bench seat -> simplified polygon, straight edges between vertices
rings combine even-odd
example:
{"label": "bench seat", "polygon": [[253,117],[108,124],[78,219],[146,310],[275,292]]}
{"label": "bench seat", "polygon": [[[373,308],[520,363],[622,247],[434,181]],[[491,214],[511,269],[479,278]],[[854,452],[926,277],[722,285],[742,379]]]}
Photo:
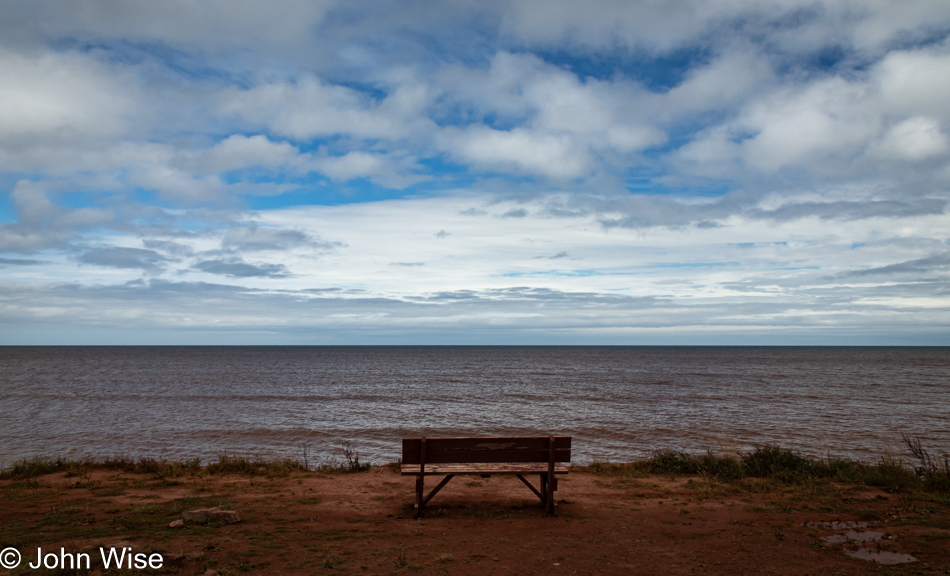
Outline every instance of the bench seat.
{"label": "bench seat", "polygon": [[[545,474],[548,470],[548,463],[467,463],[465,464],[427,464],[425,468],[425,475],[496,475],[531,474]],[[420,471],[420,464],[402,464],[401,469],[401,475],[408,476],[418,476]],[[569,468],[560,463],[555,463],[554,474],[569,474]]]}

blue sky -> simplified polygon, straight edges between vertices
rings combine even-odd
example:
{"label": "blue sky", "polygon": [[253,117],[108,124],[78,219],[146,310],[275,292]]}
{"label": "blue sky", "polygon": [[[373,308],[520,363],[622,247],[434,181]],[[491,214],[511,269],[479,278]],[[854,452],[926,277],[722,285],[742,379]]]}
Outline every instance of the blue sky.
{"label": "blue sky", "polygon": [[46,2],[33,0],[0,5],[0,344],[950,344],[950,98],[950,6],[936,1],[792,1],[574,2],[570,1],[448,2]]}

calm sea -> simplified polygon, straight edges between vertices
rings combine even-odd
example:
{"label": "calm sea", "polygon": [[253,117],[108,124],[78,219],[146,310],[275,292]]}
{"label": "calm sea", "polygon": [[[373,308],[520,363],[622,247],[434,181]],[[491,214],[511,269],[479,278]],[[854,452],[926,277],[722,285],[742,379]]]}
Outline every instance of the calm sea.
{"label": "calm sea", "polygon": [[389,461],[399,458],[399,438],[412,436],[568,434],[574,436],[575,462],[631,460],[663,447],[691,451],[747,448],[772,442],[810,454],[874,460],[887,453],[901,454],[900,432],[919,436],[933,453],[950,452],[950,348],[700,347],[0,347],[0,466],[33,455],[106,457],[116,455],[212,459],[222,451],[301,458],[306,448],[310,463],[339,459],[344,442],[359,453],[362,461]]}

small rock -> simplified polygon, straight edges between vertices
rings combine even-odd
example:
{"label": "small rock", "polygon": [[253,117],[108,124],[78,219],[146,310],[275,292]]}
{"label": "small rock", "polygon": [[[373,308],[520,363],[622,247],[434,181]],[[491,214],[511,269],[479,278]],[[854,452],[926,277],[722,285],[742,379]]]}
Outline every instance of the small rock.
{"label": "small rock", "polygon": [[203,576],[219,576],[218,572],[212,569],[208,569],[203,574]]}
{"label": "small rock", "polygon": [[226,524],[231,524],[241,522],[241,518],[237,511],[233,510],[224,510],[214,507],[215,508],[200,509],[183,512],[182,516],[184,521],[192,523],[204,524],[211,521]]}
{"label": "small rock", "polygon": [[184,521],[192,523],[205,524],[210,520],[212,513],[218,511],[218,508],[208,508],[204,509],[199,509],[188,511],[183,511],[182,516]]}
{"label": "small rock", "polygon": [[182,528],[186,525],[183,519],[178,519],[168,524],[169,528],[177,529],[178,528]]}

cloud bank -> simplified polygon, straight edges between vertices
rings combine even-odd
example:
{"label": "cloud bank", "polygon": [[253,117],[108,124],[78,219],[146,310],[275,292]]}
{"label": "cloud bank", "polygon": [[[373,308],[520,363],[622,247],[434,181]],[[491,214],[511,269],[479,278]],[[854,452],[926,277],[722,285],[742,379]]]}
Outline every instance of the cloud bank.
{"label": "cloud bank", "polygon": [[194,340],[253,343],[709,343],[950,343],[947,291],[950,231],[950,8],[931,2],[842,1],[629,3],[412,1],[392,5],[287,1],[277,3],[237,2],[15,3],[0,9],[0,343],[64,343],[86,332],[103,343]]}

